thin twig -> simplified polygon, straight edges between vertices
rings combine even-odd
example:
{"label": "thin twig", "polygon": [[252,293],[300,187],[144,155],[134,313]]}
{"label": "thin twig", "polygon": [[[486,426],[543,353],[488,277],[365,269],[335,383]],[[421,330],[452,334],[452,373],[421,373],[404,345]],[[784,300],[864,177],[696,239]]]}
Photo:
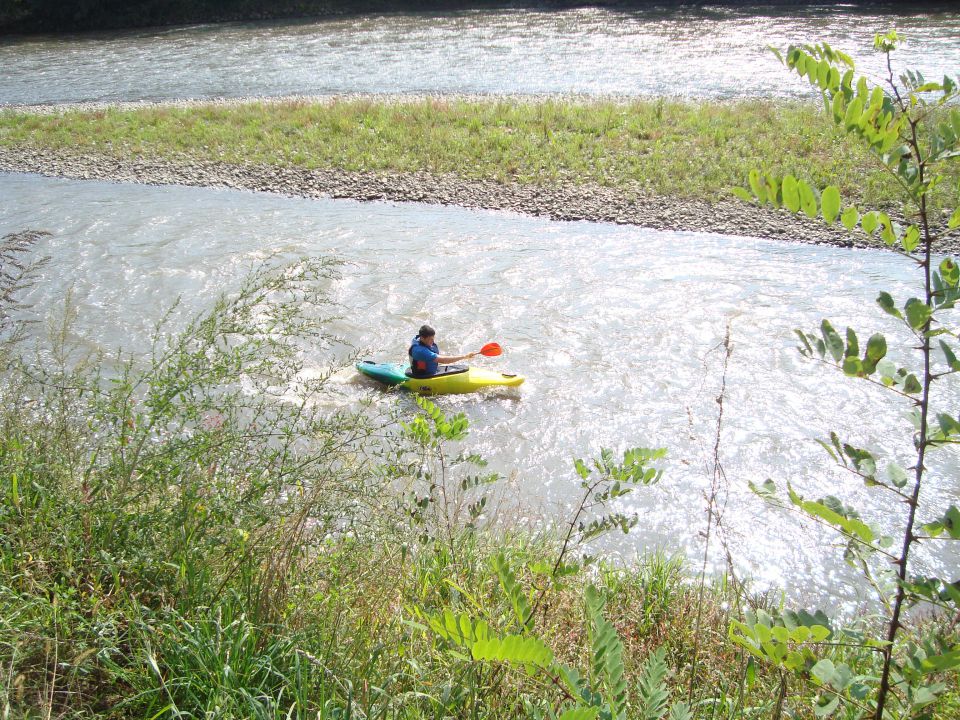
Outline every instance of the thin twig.
{"label": "thin twig", "polygon": [[694,626],[694,641],[693,656],[691,662],[688,692],[688,703],[692,704],[695,678],[698,664],[700,644],[706,573],[712,532],[716,515],[716,504],[721,479],[724,477],[720,459],[720,449],[727,371],[732,350],[730,342],[730,321],[728,321],[724,340],[722,345],[724,352],[720,391],[716,399],[718,410],[713,450],[713,469],[710,492],[707,498],[707,522],[702,565],[699,580],[697,610]]}

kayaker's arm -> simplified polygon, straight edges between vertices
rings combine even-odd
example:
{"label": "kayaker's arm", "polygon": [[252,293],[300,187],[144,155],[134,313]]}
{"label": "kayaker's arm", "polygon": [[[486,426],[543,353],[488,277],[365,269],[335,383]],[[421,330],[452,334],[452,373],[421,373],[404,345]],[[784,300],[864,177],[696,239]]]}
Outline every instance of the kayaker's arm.
{"label": "kayaker's arm", "polygon": [[437,362],[441,364],[451,364],[463,360],[471,359],[477,355],[477,352],[472,352],[467,354],[459,356],[437,356]]}

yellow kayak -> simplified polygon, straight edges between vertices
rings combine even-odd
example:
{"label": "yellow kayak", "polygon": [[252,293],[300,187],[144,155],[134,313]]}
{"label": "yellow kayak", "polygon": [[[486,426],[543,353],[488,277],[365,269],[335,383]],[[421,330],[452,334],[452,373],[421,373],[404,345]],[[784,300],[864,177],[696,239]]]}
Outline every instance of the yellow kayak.
{"label": "yellow kayak", "polygon": [[457,394],[473,392],[487,387],[496,386],[516,387],[524,383],[524,377],[520,375],[496,372],[478,368],[459,366],[442,366],[440,372],[427,378],[414,378],[407,375],[408,367],[397,363],[377,363],[367,360],[356,363],[356,370],[389,386],[400,386],[425,395]]}

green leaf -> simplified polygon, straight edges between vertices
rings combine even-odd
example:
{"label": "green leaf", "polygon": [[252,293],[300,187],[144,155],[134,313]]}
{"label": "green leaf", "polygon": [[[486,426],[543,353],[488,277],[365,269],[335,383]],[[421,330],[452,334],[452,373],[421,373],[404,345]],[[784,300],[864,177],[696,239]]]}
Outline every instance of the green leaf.
{"label": "green leaf", "polygon": [[[835,462],[840,462],[839,456],[835,453],[829,444],[822,440],[816,439],[815,440],[830,456]],[[756,489],[753,490],[756,492]]]}
{"label": "green leaf", "polygon": [[588,586],[587,591],[587,612],[590,620],[591,660],[591,670],[594,677],[601,679],[612,701],[615,716],[620,716],[625,712],[627,699],[627,688],[625,670],[623,659],[624,646],[612,624],[602,616],[603,599],[593,586]]}
{"label": "green leaf", "polygon": [[486,639],[489,635],[489,626],[483,621],[478,621],[474,623],[466,612],[456,616],[448,607],[440,614],[425,614],[421,616],[433,631],[442,638],[465,648],[469,648],[479,639]]}
{"label": "green leaf", "polygon": [[897,240],[896,234],[889,216],[881,212],[878,216],[881,227],[881,238],[886,245],[893,246]]}
{"label": "green leaf", "polygon": [[493,559],[492,563],[501,585],[502,590],[509,599],[513,608],[515,616],[520,626],[529,631],[533,629],[533,620],[530,608],[523,590],[502,553],[498,553]]}
{"label": "green leaf", "polygon": [[664,648],[660,647],[650,655],[643,667],[638,681],[637,716],[643,720],[656,720],[662,717],[666,711],[669,697],[669,691],[666,685],[666,681],[668,674]]}
{"label": "green leaf", "polygon": [[824,319],[821,324],[821,333],[826,346],[834,360],[839,363],[844,353],[844,344],[838,333],[834,329],[828,320]]}
{"label": "green leaf", "polygon": [[951,215],[948,221],[948,229],[954,229],[960,226],[960,208],[957,208]]}
{"label": "green leaf", "polygon": [[751,481],[748,481],[748,485],[753,492],[762,498],[769,501],[775,498],[777,494],[777,488],[775,483],[771,479],[767,479],[762,485],[757,485]]}
{"label": "green leaf", "polygon": [[754,196],[750,194],[747,190],[741,187],[733,187],[732,190],[733,194],[740,199],[747,202],[754,202],[755,200]]}
{"label": "green leaf", "polygon": [[953,435],[960,434],[960,424],[951,415],[944,413],[938,413],[936,417],[943,437],[948,438]]}
{"label": "green leaf", "polygon": [[605,601],[602,595],[593,584],[587,586],[585,593],[585,601],[588,617],[591,622],[595,622],[601,616]]}
{"label": "green leaf", "polygon": [[800,197],[798,184],[796,178],[791,175],[787,175],[783,178],[782,187],[783,204],[792,212],[797,213],[800,209]]}
{"label": "green leaf", "polygon": [[843,213],[841,217],[841,222],[847,230],[853,230],[859,221],[860,217],[859,213],[854,206],[849,206]]}
{"label": "green leaf", "polygon": [[901,241],[901,245],[906,252],[913,252],[919,245],[920,233],[919,229],[915,224],[908,227]]}
{"label": "green leaf", "polygon": [[800,196],[801,208],[806,215],[811,219],[816,218],[818,212],[817,201],[814,193],[812,189],[806,182],[799,180],[798,185]]}
{"label": "green leaf", "polygon": [[888,292],[881,291],[877,299],[878,305],[886,312],[891,315],[900,319],[903,319],[903,315],[898,308],[896,308],[893,298]]}
{"label": "green leaf", "polygon": [[581,479],[586,480],[592,472],[590,469],[582,459],[575,459],[574,462],[575,469],[577,473]]}
{"label": "green leaf", "polygon": [[846,336],[847,342],[844,354],[846,358],[851,356],[855,357],[859,355],[859,351],[858,340],[855,331],[849,327],[846,330]]}
{"label": "green leaf", "polygon": [[951,505],[944,514],[942,518],[936,522],[928,524],[924,526],[925,530],[935,537],[946,531],[952,539],[960,539],[960,510],[955,505]]}
{"label": "green leaf", "polygon": [[784,667],[793,672],[797,672],[803,669],[805,669],[808,663],[804,653],[796,651],[788,651],[783,663]]}
{"label": "green leaf", "polygon": [[831,443],[836,452],[837,458],[843,459],[843,453],[839,436],[833,430],[830,435]]}
{"label": "green leaf", "polygon": [[951,258],[945,258],[940,264],[939,269],[942,280],[949,286],[955,288],[960,284],[960,266]]}
{"label": "green leaf", "polygon": [[580,674],[576,668],[560,663],[558,663],[554,668],[558,675],[562,683],[566,686],[572,697],[582,697],[586,681]]}
{"label": "green leaf", "polygon": [[871,543],[877,536],[871,527],[859,519],[847,517],[823,502],[805,500],[788,485],[788,491],[791,502],[812,517],[819,518],[867,544]]}
{"label": "green leaf", "polygon": [[779,208],[781,204],[780,197],[780,183],[776,178],[769,175],[764,175],[763,179],[766,191],[767,199],[770,203]]}
{"label": "green leaf", "polygon": [[553,654],[551,649],[538,638],[509,635],[503,638],[492,637],[480,640],[473,644],[471,651],[472,657],[476,660],[504,661],[516,666],[521,667],[529,664],[542,669],[548,668],[553,663]]}
{"label": "green leaf", "polygon": [[788,49],[788,53],[786,57],[786,63],[788,67],[796,70],[798,74],[802,75],[803,74],[798,64],[804,60],[803,52],[799,48],[792,46]]}
{"label": "green leaf", "polygon": [[953,669],[960,666],[960,649],[956,649],[944,654],[929,656],[922,661],[921,666],[925,672],[940,672]]}
{"label": "green leaf", "polygon": [[960,371],[960,362],[951,348],[947,344],[945,341],[941,340],[940,345],[942,351],[951,370]]}
{"label": "green leaf", "polygon": [[831,106],[834,122],[839,124],[844,118],[846,102],[843,94],[839,92],[834,94]]}
{"label": "green leaf", "polygon": [[832,633],[828,626],[821,625],[810,625],[812,636],[811,638],[813,642],[822,642],[828,639]]}
{"label": "green leaf", "polygon": [[860,127],[860,122],[863,112],[864,102],[862,98],[858,96],[853,99],[848,106],[844,116],[844,126],[847,131]]}
{"label": "green leaf", "polygon": [[845,375],[855,377],[865,374],[865,369],[861,360],[855,356],[846,356],[843,358],[842,369]]}
{"label": "green leaf", "polygon": [[811,674],[823,684],[832,684],[838,676],[834,663],[828,659],[821,659],[810,670]]}
{"label": "green leaf", "polygon": [[903,391],[908,394],[919,394],[923,389],[921,384],[915,375],[911,373],[904,379],[903,386]]}
{"label": "green leaf", "polygon": [[799,329],[795,329],[794,331],[800,339],[804,347],[799,349],[801,353],[809,357],[813,357],[813,349],[805,333]]}
{"label": "green leaf", "polygon": [[826,89],[828,85],[829,74],[831,69],[829,63],[825,60],[821,60],[818,64],[816,74],[817,83],[821,89]]}
{"label": "green leaf", "polygon": [[600,707],[576,707],[564,711],[556,720],[596,720],[600,711]]}
{"label": "green leaf", "polygon": [[835,712],[839,705],[840,697],[837,693],[832,693],[827,696],[822,696],[818,699],[817,704],[813,706],[814,713],[817,718],[824,718],[829,716]]}
{"label": "green leaf", "polygon": [[841,204],[839,189],[832,185],[825,188],[822,193],[821,200],[823,217],[828,225],[832,225],[839,213]]}
{"label": "green leaf", "polygon": [[756,198],[762,203],[766,202],[767,198],[766,189],[758,170],[754,169],[749,172],[748,179],[749,185]]}
{"label": "green leaf", "polygon": [[736,620],[731,620],[728,627],[728,638],[737,645],[744,648],[754,656],[762,660],[766,661],[767,657],[762,651],[758,642],[756,642],[755,634],[749,626]]}
{"label": "green leaf", "polygon": [[[874,35],[874,49],[880,52],[887,53],[895,51],[900,38],[894,29],[882,34],[878,33]],[[875,88],[874,95],[881,89]]]}
{"label": "green leaf", "polygon": [[869,338],[866,351],[866,358],[870,360],[874,365],[886,356],[887,350],[887,344],[884,335],[877,333]]}
{"label": "green leaf", "polygon": [[878,213],[872,211],[863,215],[861,219],[861,227],[868,235],[872,235],[879,225]]}
{"label": "green leaf", "polygon": [[917,298],[911,298],[906,303],[904,307],[906,319],[909,325],[916,330],[922,329],[929,321],[933,314],[933,310],[927,305]]}
{"label": "green leaf", "polygon": [[859,472],[865,475],[872,476],[876,473],[876,461],[874,456],[868,451],[854,447],[848,444],[843,444],[844,453],[853,461],[854,465]]}

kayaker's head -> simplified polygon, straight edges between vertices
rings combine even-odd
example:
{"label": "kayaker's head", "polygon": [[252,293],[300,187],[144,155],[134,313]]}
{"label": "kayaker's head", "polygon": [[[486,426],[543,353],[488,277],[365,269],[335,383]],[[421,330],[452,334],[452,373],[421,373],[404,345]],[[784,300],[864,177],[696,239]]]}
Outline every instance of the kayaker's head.
{"label": "kayaker's head", "polygon": [[425,324],[420,329],[418,335],[420,340],[424,345],[431,346],[434,342],[436,333],[432,327]]}

